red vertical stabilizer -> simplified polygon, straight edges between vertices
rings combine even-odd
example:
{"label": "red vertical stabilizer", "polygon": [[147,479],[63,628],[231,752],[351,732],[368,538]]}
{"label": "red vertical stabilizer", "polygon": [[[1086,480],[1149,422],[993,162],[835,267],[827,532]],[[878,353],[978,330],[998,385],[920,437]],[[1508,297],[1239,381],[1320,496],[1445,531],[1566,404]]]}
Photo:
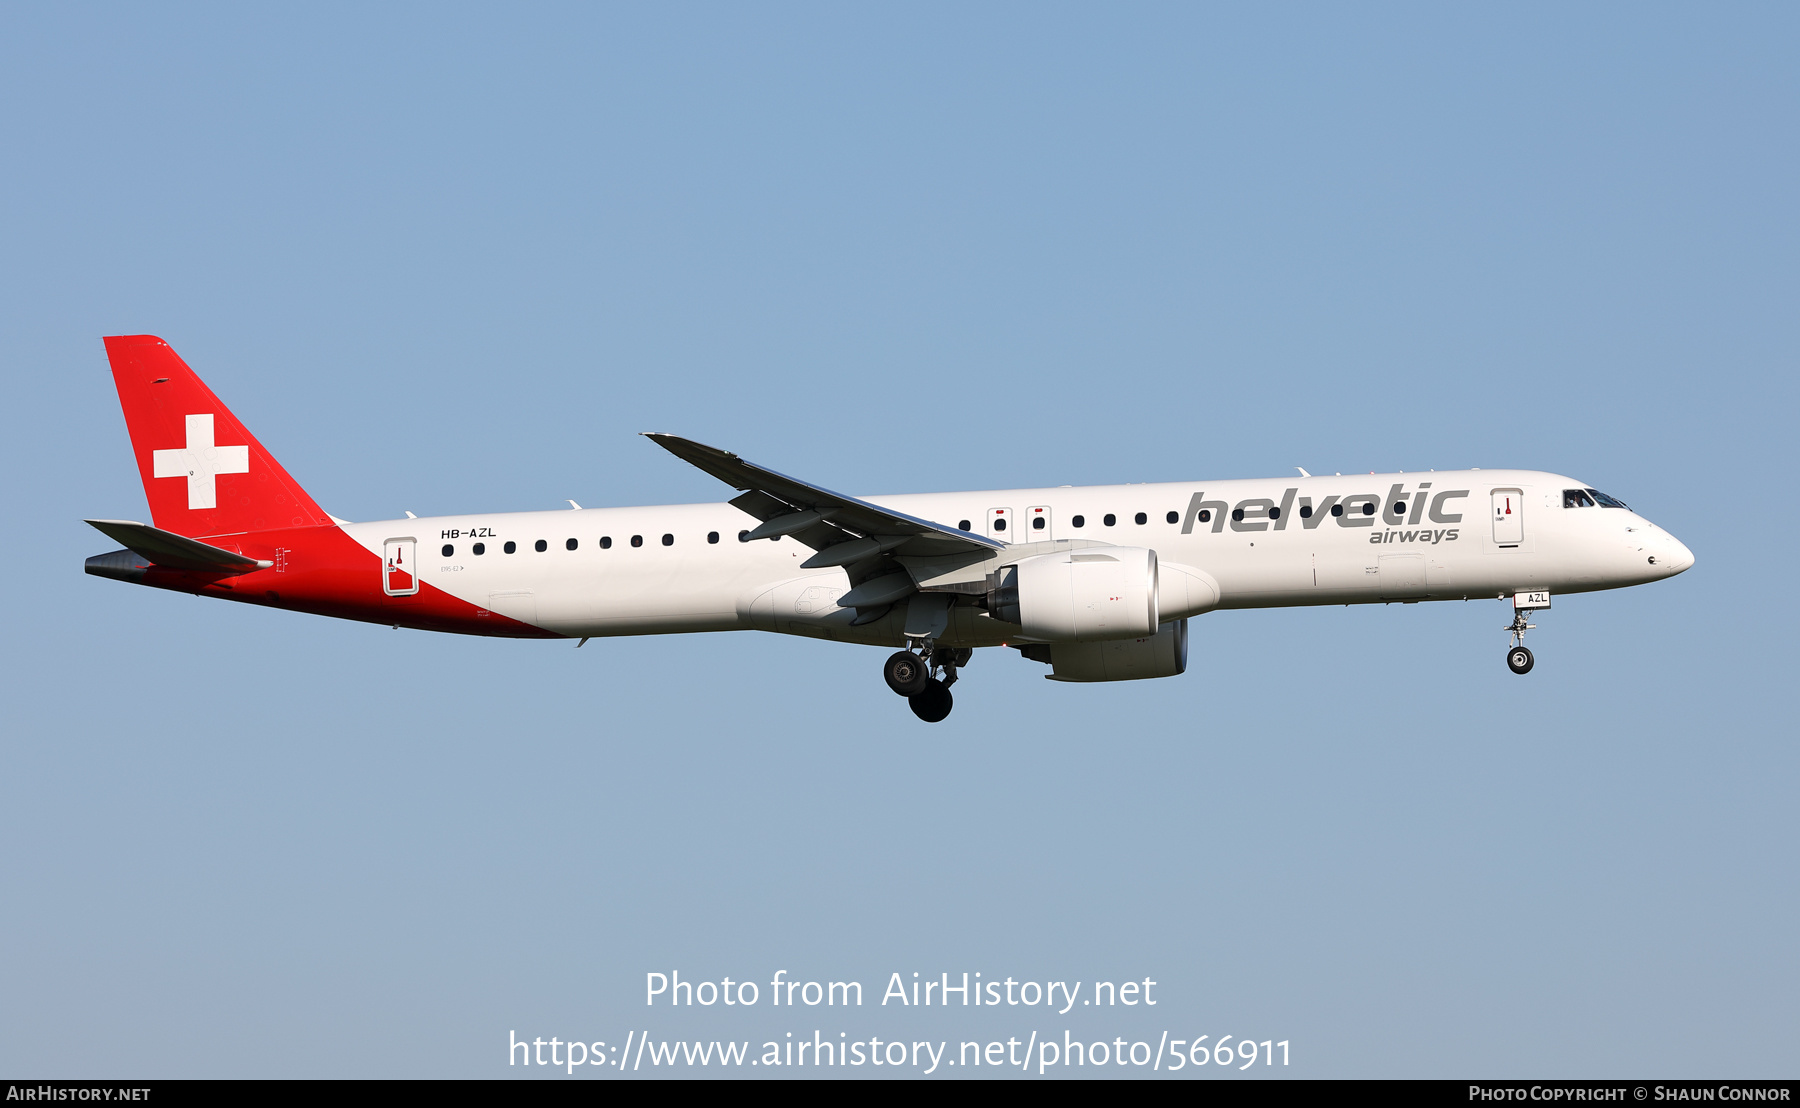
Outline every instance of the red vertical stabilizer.
{"label": "red vertical stabilizer", "polygon": [[164,341],[152,335],[106,337],[105,345],[155,526],[184,536],[199,537],[331,524],[328,516]]}

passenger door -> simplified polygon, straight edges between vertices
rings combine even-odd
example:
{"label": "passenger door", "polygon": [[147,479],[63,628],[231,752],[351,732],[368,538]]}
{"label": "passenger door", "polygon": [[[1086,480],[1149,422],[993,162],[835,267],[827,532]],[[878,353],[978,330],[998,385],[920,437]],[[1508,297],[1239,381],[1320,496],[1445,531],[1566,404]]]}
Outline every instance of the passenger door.
{"label": "passenger door", "polygon": [[1027,509],[1024,518],[1024,527],[1027,533],[1015,541],[1026,542],[1050,541],[1053,537],[1052,530],[1052,514],[1050,506],[1034,506]]}
{"label": "passenger door", "polygon": [[1494,543],[1503,547],[1516,547],[1524,540],[1523,499],[1521,490],[1516,488],[1494,489],[1491,495]]}
{"label": "passenger door", "polygon": [[387,596],[404,596],[416,594],[420,589],[415,560],[416,540],[412,538],[394,538],[384,541],[383,579],[384,591]]}

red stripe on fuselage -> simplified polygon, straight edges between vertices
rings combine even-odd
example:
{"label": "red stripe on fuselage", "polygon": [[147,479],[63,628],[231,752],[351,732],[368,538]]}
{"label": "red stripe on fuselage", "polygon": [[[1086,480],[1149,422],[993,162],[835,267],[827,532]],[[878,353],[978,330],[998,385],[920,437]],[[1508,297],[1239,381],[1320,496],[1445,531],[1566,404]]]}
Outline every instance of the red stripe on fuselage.
{"label": "red stripe on fuselage", "polygon": [[480,608],[421,581],[416,595],[388,596],[382,586],[384,568],[380,556],[363,547],[336,525],[203,537],[203,541],[275,564],[270,568],[232,575],[149,567],[142,581],[144,585],[332,617],[450,633],[503,637],[560,638],[564,636]]}

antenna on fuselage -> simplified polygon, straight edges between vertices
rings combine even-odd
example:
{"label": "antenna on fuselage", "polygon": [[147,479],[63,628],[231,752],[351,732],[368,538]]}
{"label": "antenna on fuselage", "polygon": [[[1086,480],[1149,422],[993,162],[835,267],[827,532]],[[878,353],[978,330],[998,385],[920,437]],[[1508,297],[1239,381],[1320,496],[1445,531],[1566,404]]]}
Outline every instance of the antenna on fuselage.
{"label": "antenna on fuselage", "polygon": [[1313,476],[1301,467],[1295,467],[1304,479]]}

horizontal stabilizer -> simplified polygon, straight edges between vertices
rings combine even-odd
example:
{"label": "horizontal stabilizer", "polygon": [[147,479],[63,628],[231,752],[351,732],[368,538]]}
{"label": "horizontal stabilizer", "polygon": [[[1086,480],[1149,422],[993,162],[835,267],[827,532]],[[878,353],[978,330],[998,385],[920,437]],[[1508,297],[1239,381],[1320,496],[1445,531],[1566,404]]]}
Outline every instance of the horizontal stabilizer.
{"label": "horizontal stabilizer", "polygon": [[272,561],[256,559],[138,522],[106,520],[86,520],[87,523],[154,565],[173,569],[230,573],[243,573],[272,566]]}

